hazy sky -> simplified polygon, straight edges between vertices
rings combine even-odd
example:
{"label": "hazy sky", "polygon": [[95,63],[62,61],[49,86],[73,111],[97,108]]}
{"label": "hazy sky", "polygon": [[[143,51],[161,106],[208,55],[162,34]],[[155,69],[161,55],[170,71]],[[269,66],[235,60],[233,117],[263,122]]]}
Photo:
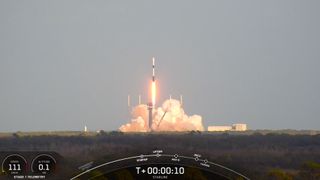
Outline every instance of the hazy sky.
{"label": "hazy sky", "polygon": [[251,129],[320,129],[320,10],[320,1],[300,0],[231,1],[227,0],[215,1],[150,1],[101,1],[22,1],[0,0],[0,131],[59,130],[82,130],[85,124],[92,130],[102,129],[114,130],[130,120],[127,104],[127,95],[131,94],[133,103],[137,103],[138,94],[142,94],[144,103],[146,101],[151,72],[151,57],[156,56],[156,73],[159,85],[160,101],[168,98],[170,93],[178,99],[180,94],[184,94],[184,108],[188,115],[198,114],[202,116],[205,125],[227,125],[239,122],[247,123]]}

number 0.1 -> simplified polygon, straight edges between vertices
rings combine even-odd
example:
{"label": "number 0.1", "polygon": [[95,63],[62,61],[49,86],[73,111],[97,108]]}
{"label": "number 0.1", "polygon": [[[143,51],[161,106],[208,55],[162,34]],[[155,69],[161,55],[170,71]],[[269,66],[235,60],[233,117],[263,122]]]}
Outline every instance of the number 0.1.
{"label": "number 0.1", "polygon": [[39,163],[38,168],[40,171],[45,171],[43,170],[48,171],[51,170],[49,168],[49,164],[40,164]]}

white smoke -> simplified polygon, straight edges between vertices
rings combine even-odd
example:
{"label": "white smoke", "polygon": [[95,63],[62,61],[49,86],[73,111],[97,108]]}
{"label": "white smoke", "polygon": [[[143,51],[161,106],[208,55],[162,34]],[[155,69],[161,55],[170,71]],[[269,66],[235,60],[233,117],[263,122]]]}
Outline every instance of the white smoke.
{"label": "white smoke", "polygon": [[[157,107],[159,108],[153,110],[153,121],[151,127],[153,131],[193,131],[191,130],[198,131],[203,131],[204,129],[202,122],[202,117],[198,115],[188,116],[185,113],[179,101],[174,99],[170,99],[172,100],[167,100],[163,103],[162,107]],[[132,114],[132,118],[131,122],[121,126],[119,130],[123,132],[146,132],[150,130],[147,126],[148,116],[148,112],[147,105],[139,105],[133,108]]]}

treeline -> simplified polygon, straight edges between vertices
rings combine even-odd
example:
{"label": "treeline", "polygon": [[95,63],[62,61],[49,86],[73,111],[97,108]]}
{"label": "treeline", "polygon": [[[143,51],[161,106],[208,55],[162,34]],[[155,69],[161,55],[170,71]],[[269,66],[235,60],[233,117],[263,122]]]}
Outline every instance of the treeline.
{"label": "treeline", "polygon": [[16,134],[12,136],[4,137],[0,138],[0,151],[53,151],[57,152],[63,156],[69,168],[67,168],[69,174],[78,167],[83,164],[95,160],[97,164],[107,161],[128,156],[149,153],[155,149],[161,149],[167,153],[179,153],[187,156],[191,156],[195,153],[201,154],[209,160],[229,167],[245,174],[253,179],[320,179],[320,135],[295,135],[272,133],[263,134],[261,133],[246,134],[226,133],[206,133],[196,132],[174,133],[134,133],[126,134],[119,132],[103,132],[92,134],[81,133],[75,136],[47,135],[32,136]]}

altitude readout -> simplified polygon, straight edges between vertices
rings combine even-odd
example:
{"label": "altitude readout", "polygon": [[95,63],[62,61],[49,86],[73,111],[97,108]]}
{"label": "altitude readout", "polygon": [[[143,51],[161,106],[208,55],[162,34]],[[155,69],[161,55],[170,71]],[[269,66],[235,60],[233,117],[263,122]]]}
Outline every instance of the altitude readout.
{"label": "altitude readout", "polygon": [[47,154],[41,154],[34,159],[32,163],[32,172],[37,174],[48,175],[52,173],[55,169],[56,164],[56,160],[51,156]]}
{"label": "altitude readout", "polygon": [[185,168],[181,166],[173,167],[167,166],[159,167],[155,166],[153,167],[149,167],[143,168],[137,165],[136,170],[137,175],[141,174],[156,175],[183,175],[185,172]]}

